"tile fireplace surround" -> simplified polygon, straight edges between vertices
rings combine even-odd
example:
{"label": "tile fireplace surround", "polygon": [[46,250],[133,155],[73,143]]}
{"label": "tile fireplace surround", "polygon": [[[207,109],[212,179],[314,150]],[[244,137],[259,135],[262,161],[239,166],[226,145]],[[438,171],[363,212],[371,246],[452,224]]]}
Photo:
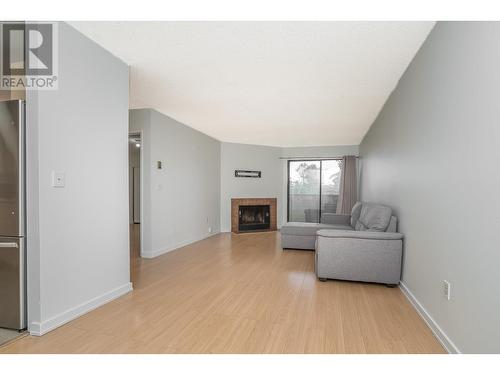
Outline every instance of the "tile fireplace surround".
{"label": "tile fireplace surround", "polygon": [[231,231],[234,233],[243,233],[239,231],[239,206],[246,206],[269,205],[270,207],[270,229],[260,230],[258,231],[273,231],[277,230],[277,198],[231,198]]}

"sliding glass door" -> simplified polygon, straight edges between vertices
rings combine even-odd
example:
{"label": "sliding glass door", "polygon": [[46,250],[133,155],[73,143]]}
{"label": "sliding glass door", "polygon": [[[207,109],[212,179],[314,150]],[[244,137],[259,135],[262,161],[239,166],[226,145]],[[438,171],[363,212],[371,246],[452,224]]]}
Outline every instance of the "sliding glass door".
{"label": "sliding glass door", "polygon": [[289,161],[288,166],[288,221],[301,222],[318,222],[319,217],[320,191],[320,169],[321,161]]}
{"label": "sliding glass door", "polygon": [[288,221],[301,222],[320,222],[322,213],[335,213],[338,199],[341,168],[341,160],[304,160],[300,161],[288,161]]}
{"label": "sliding glass door", "polygon": [[321,163],[321,200],[321,213],[336,213],[340,182],[341,168],[341,160],[323,160]]}

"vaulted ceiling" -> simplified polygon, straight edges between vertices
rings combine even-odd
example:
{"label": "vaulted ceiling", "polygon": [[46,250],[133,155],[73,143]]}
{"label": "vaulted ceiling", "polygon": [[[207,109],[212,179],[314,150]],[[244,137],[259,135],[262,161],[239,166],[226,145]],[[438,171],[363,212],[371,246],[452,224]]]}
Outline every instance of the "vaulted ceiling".
{"label": "vaulted ceiling", "polygon": [[222,141],[278,146],[298,146],[359,144],[407,67],[434,25],[434,22],[69,22],[77,29],[130,65],[131,83],[130,108],[153,108],[187,125]]}

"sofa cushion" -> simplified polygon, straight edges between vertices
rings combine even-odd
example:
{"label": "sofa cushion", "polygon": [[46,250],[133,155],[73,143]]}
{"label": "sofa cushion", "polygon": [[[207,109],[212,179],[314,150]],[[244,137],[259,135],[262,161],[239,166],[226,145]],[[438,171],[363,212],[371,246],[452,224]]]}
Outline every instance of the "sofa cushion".
{"label": "sofa cushion", "polygon": [[391,219],[392,209],[386,206],[379,205],[367,203],[363,203],[362,206],[360,215],[358,220],[355,225],[355,230],[364,231],[362,230],[373,231],[385,231],[387,228]]}
{"label": "sofa cushion", "polygon": [[355,225],[354,228],[355,231],[366,231],[368,228],[358,220]]}
{"label": "sofa cushion", "polygon": [[388,227],[387,226],[386,232],[393,232],[393,233],[397,232],[397,217],[395,216],[391,216]]}
{"label": "sofa cushion", "polygon": [[362,203],[358,201],[359,202],[356,202],[351,211],[351,222],[350,220],[351,227],[355,228],[356,224],[358,221],[360,216],[362,205]]}
{"label": "sofa cushion", "polygon": [[331,229],[350,230],[354,230],[348,225],[342,225],[326,224],[318,223],[296,222],[288,222],[282,226],[281,231],[280,229],[281,234],[298,235],[311,236],[315,236],[317,231],[321,229]]}

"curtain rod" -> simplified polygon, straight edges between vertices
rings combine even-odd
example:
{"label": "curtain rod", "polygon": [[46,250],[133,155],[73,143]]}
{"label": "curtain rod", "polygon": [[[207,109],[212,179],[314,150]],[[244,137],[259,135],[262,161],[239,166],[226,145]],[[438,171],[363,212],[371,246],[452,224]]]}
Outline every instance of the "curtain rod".
{"label": "curtain rod", "polygon": [[[299,160],[342,160],[343,157],[339,156],[332,157],[328,157],[322,156],[324,157],[279,157],[279,159],[288,160],[292,160],[294,159]],[[359,156],[355,154],[355,158],[359,158]]]}

